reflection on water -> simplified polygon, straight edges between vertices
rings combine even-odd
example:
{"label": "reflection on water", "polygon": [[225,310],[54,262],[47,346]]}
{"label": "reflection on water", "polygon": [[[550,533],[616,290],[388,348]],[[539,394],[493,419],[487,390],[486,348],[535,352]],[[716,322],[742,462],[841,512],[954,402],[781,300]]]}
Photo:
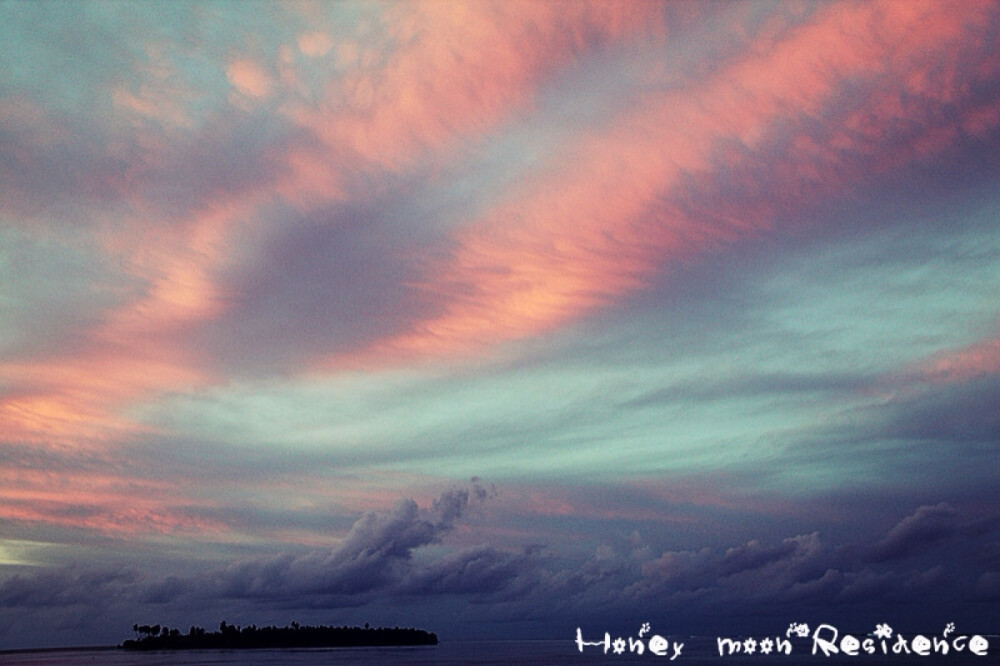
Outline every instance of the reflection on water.
{"label": "reflection on water", "polygon": [[[388,648],[380,647],[312,649],[284,649],[153,652],[136,653],[117,650],[80,650],[28,652],[0,654],[0,666],[83,666],[199,666],[222,665],[271,666],[278,665],[315,666],[320,664],[374,666],[394,664],[430,664],[446,666],[471,665],[488,665],[623,664],[676,664],[680,666],[733,665],[777,666],[824,665],[874,666],[931,664],[930,659],[914,655],[860,655],[855,657],[811,655],[807,652],[784,655],[735,655],[731,657],[718,657],[714,636],[679,639],[685,644],[682,654],[675,660],[650,654],[604,654],[600,648],[579,653],[573,640],[517,641],[446,641],[437,646]],[[984,666],[1000,663],[996,642],[991,639],[989,656],[979,658],[969,654],[938,656],[933,662],[935,666],[980,664]]]}

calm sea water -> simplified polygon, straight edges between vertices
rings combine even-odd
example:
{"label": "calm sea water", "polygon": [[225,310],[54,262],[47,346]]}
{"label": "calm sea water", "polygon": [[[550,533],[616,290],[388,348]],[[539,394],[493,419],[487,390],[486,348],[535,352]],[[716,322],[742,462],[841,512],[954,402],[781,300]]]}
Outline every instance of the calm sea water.
{"label": "calm sea water", "polygon": [[990,654],[984,657],[969,655],[905,655],[813,656],[807,652],[788,655],[739,655],[720,657],[715,649],[714,638],[688,638],[680,656],[674,661],[651,654],[604,654],[600,649],[588,648],[581,654],[572,640],[448,642],[432,647],[301,649],[157,652],[139,653],[116,650],[59,650],[0,654],[0,666],[198,666],[221,665],[270,666],[276,665],[317,666],[322,664],[372,666],[393,664],[440,665],[446,666],[518,664],[542,666],[560,664],[676,664],[682,666],[733,665],[770,666],[829,665],[888,666],[925,664],[965,666],[975,664],[1000,664],[1000,647],[991,641]]}

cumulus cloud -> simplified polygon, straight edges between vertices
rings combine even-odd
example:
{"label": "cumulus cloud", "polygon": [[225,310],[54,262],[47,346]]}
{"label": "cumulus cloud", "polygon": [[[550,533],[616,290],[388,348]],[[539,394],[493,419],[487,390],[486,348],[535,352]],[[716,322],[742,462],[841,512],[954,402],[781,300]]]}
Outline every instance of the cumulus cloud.
{"label": "cumulus cloud", "polygon": [[[292,604],[299,608],[348,608],[388,599],[457,595],[463,597],[497,593],[530,568],[531,552],[510,551],[487,545],[429,553],[426,548],[441,543],[472,506],[487,500],[490,490],[475,479],[469,486],[446,489],[424,509],[411,499],[401,499],[390,512],[369,511],[357,519],[340,542],[331,549],[289,553],[236,562],[228,566],[183,575],[173,574],[159,578],[154,570],[141,571],[134,566],[84,568],[75,565],[21,572],[0,581],[0,609],[17,610],[24,618],[58,614],[83,625],[99,608],[115,607],[115,617],[127,618],[129,613],[176,614],[179,608],[201,608],[219,605],[244,608],[248,604],[262,608]],[[9,629],[0,629],[0,637]]]}
{"label": "cumulus cloud", "polygon": [[[314,551],[298,556],[284,555],[274,558],[237,563],[214,576],[217,593],[224,597],[279,598],[289,596],[316,596],[342,599],[399,586],[404,579],[411,580],[404,588],[425,585],[435,574],[420,572],[422,564],[413,557],[421,548],[438,543],[449,533],[471,504],[483,501],[487,496],[487,490],[476,482],[469,488],[452,488],[436,498],[429,509],[421,509],[413,499],[401,499],[390,513],[368,512],[356,521],[341,542],[330,551]],[[435,564],[438,577],[446,577],[444,571],[450,564]]]}
{"label": "cumulus cloud", "polygon": [[730,593],[734,599],[748,600],[756,597],[777,598],[786,593],[792,585],[808,581],[823,574],[832,560],[830,551],[822,543],[817,533],[786,538],[780,544],[766,545],[755,539],[723,551],[707,548],[697,551],[668,551],[642,565],[642,578],[628,587],[628,593],[643,598],[659,595],[696,594],[701,597],[710,592],[713,596]]}
{"label": "cumulus cloud", "polygon": [[866,557],[865,535],[830,542],[814,532],[781,539],[755,539],[732,545],[656,552],[633,534],[615,545],[606,543],[584,561],[538,546],[514,548],[487,542],[456,548],[447,547],[446,537],[473,506],[490,496],[480,483],[448,489],[426,508],[407,498],[387,512],[369,512],[357,519],[340,543],[331,549],[302,551],[241,561],[226,567],[160,577],[153,570],[141,571],[134,566],[83,569],[75,566],[17,574],[0,583],[0,607],[30,618],[58,614],[80,622],[103,605],[114,606],[125,627],[137,616],[174,617],[184,609],[213,609],[219,613],[239,612],[251,618],[278,609],[310,609],[319,612],[406,605],[416,600],[450,608],[449,617],[462,616],[461,608],[479,607],[476,617],[508,620],[535,617],[545,625],[570,616],[576,621],[612,622],[633,616],[637,609],[683,609],[676,622],[695,631],[699,623],[781,612],[790,615],[822,609],[826,618],[855,617],[864,609],[885,609],[932,596],[953,609],[996,598],[997,578],[992,568],[972,566],[973,554],[997,534],[977,523],[976,533],[946,528],[959,520],[960,512],[948,504],[918,507],[877,543],[874,551],[899,553],[928,538],[944,540],[961,532],[969,538],[951,538],[951,555],[905,569]]}
{"label": "cumulus cloud", "polygon": [[959,511],[945,501],[933,506],[921,506],[911,515],[903,519],[887,533],[885,537],[874,546],[868,556],[871,561],[880,562],[898,559],[903,559],[920,552],[953,535],[958,527]]}
{"label": "cumulus cloud", "polygon": [[538,564],[531,549],[513,552],[486,545],[481,545],[464,549],[431,562],[410,572],[400,583],[399,590],[407,594],[452,594],[482,596],[489,595],[490,600],[507,588],[518,585],[518,581],[524,577],[534,580]]}

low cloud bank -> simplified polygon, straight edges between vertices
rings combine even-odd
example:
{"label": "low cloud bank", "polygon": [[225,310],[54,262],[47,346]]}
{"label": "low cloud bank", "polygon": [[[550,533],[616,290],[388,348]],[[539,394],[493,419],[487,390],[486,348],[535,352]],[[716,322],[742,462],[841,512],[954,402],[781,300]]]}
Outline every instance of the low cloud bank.
{"label": "low cloud bank", "polygon": [[368,512],[358,518],[340,543],[334,548],[251,559],[182,576],[159,577],[135,566],[83,567],[71,566],[15,575],[0,583],[0,606],[14,621],[0,631],[0,646],[18,644],[27,638],[42,645],[56,637],[98,635],[110,619],[127,628],[136,620],[177,618],[179,627],[210,614],[263,621],[271,617],[330,617],[362,612],[368,617],[394,609],[395,617],[423,617],[421,608],[460,614],[458,625],[503,626],[526,621],[552,628],[569,618],[582,622],[634,617],[635,613],[684,617],[705,627],[737,622],[761,612],[810,617],[848,612],[850,617],[891,612],[933,599],[943,610],[965,604],[971,609],[996,596],[999,561],[982,555],[996,550],[998,520],[968,515],[948,503],[920,506],[882,534],[843,543],[828,543],[818,531],[771,542],[752,540],[733,546],[656,552],[635,533],[620,544],[601,544],[586,562],[555,556],[544,546],[515,549],[487,543],[451,548],[446,539],[472,507],[488,500],[490,493],[477,481],[466,487],[448,489],[426,507],[404,498],[389,512]]}

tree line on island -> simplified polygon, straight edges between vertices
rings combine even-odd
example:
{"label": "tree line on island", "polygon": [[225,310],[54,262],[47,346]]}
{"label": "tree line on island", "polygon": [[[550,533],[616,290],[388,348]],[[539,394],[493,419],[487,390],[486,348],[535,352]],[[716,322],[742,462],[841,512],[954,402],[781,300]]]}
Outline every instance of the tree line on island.
{"label": "tree line on island", "polygon": [[187,634],[182,634],[179,629],[158,625],[145,625],[133,624],[132,628],[137,638],[126,640],[119,647],[128,650],[238,649],[267,648],[354,647],[369,646],[404,646],[435,645],[439,642],[435,634],[420,629],[371,627],[368,623],[361,627],[304,626],[294,622],[285,627],[251,625],[243,627],[228,624],[223,619],[217,632],[208,632],[202,627],[191,626]]}

